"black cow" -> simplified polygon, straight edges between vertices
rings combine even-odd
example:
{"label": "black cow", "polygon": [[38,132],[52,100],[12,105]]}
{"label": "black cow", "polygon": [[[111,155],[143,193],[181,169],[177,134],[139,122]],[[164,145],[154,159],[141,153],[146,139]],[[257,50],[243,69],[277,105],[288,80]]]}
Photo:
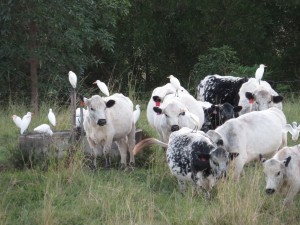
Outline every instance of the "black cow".
{"label": "black cow", "polygon": [[213,130],[224,123],[228,120],[232,118],[235,118],[239,116],[238,113],[241,111],[242,107],[240,106],[233,106],[229,103],[225,103],[223,104],[215,105],[211,105],[211,107],[204,109],[205,121],[201,129],[202,131],[206,132],[209,130]]}
{"label": "black cow", "polygon": [[239,90],[243,83],[247,82],[248,78],[235,77],[231,76],[209,75],[202,80],[201,81],[197,88],[197,99],[202,101],[206,101],[211,103],[214,104],[222,104],[227,102],[234,106],[237,106],[239,101]]}

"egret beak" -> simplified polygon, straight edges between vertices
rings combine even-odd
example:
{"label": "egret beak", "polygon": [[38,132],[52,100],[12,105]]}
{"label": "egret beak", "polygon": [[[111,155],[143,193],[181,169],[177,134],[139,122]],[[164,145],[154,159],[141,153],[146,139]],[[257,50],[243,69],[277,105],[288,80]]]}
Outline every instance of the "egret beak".
{"label": "egret beak", "polygon": [[96,80],[95,82],[92,83],[95,84],[96,84]]}
{"label": "egret beak", "polygon": [[170,79],[170,76],[169,76],[166,78]]}
{"label": "egret beak", "polygon": [[263,66],[266,67],[268,66]]}

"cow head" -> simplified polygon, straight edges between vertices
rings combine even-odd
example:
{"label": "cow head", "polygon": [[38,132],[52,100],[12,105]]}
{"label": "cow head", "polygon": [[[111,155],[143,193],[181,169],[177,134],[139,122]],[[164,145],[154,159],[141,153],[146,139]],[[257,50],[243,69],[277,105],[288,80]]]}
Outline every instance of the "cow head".
{"label": "cow head", "polygon": [[240,106],[233,107],[230,103],[223,103],[225,104],[213,105],[211,107],[204,110],[205,112],[205,116],[207,121],[209,121],[211,125],[211,129],[214,129],[221,125],[226,121],[232,118],[234,118],[238,116],[238,112],[243,108]]}
{"label": "cow head", "polygon": [[220,139],[217,143],[218,147],[210,152],[210,164],[213,174],[217,179],[219,178],[226,177],[229,163],[231,159],[238,156],[238,153],[230,153],[224,149],[223,145],[223,141]]}
{"label": "cow head", "polygon": [[283,98],[282,96],[278,95],[279,96],[274,96],[270,94],[267,90],[260,89],[254,93],[246,92],[245,95],[248,100],[253,102],[253,109],[254,111],[258,111],[265,110],[274,106],[274,104],[276,104],[282,102]]}
{"label": "cow head", "polygon": [[166,125],[169,127],[171,132],[179,130],[182,126],[186,126],[184,125],[186,124],[182,123],[182,118],[180,118],[185,116],[185,109],[184,105],[177,101],[172,101],[174,102],[170,102],[162,107],[163,108],[157,107],[153,107],[154,112],[155,112],[160,115],[162,115],[164,116]]}
{"label": "cow head", "polygon": [[91,99],[84,98],[84,102],[87,107],[88,111],[89,119],[94,123],[100,126],[103,126],[107,124],[106,115],[106,109],[112,107],[115,103],[115,101],[114,100],[110,100],[106,101],[101,97],[99,95],[95,95],[90,98]]}
{"label": "cow head", "polygon": [[267,160],[261,157],[260,158],[264,168],[263,171],[265,175],[266,181],[266,193],[268,194],[272,194],[276,191],[280,190],[281,187],[284,181],[284,178],[286,174],[286,169],[289,165],[292,156],[288,156],[287,158],[281,161],[277,160],[278,159],[272,158]]}

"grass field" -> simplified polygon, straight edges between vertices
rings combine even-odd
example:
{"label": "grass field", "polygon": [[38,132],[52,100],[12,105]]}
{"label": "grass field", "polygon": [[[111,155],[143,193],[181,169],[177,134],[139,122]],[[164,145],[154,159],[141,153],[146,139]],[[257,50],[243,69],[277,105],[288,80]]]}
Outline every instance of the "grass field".
{"label": "grass field", "polygon": [[[213,193],[213,199],[209,202],[201,196],[193,197],[191,186],[186,195],[182,196],[177,189],[177,181],[170,173],[165,161],[165,154],[162,149],[152,147],[136,157],[139,163],[137,168],[131,172],[122,172],[115,168],[107,170],[101,168],[94,172],[85,165],[85,158],[79,148],[70,164],[66,164],[64,160],[57,162],[51,161],[47,170],[43,170],[37,165],[30,169],[19,166],[22,162],[18,149],[18,130],[10,118],[12,114],[23,115],[27,111],[25,106],[16,105],[0,110],[0,224],[113,224],[170,224],[174,225],[191,224],[238,224],[299,224],[300,216],[299,212],[300,208],[299,195],[295,200],[295,204],[288,208],[282,206],[282,196],[276,194],[272,196],[267,196],[264,191],[265,185],[262,167],[259,163],[248,165],[245,169],[245,175],[237,182],[230,179],[225,182],[218,183]],[[288,122],[296,121],[300,123],[300,100],[284,101],[284,109]],[[51,105],[57,116],[58,130],[69,129],[70,110],[65,108]],[[47,123],[48,104],[43,104],[39,115],[33,117],[29,130],[42,123]],[[155,132],[148,126],[145,113],[146,109],[145,103],[142,107],[142,114],[138,126],[150,136],[156,136]],[[289,134],[289,145],[295,145],[290,140]]]}

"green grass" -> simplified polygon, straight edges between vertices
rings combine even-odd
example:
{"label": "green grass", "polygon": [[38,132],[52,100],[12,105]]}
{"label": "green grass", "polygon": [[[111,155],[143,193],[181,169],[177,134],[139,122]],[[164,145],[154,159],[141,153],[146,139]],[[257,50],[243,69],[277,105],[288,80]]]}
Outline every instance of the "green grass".
{"label": "green grass", "polygon": [[[119,224],[170,224],[174,225],[191,224],[286,224],[297,224],[300,218],[299,212],[300,208],[299,195],[295,200],[295,204],[287,209],[282,206],[282,196],[278,195],[270,196],[265,195],[264,190],[265,184],[261,164],[252,164],[246,167],[245,175],[237,182],[230,179],[224,182],[219,182],[214,191],[212,201],[207,201],[201,196],[194,197],[190,186],[187,193],[184,197],[177,191],[177,181],[170,173],[165,161],[165,154],[162,149],[152,147],[137,157],[140,166],[131,172],[121,172],[115,168],[108,170],[101,168],[94,172],[86,167],[83,154],[78,150],[70,164],[66,164],[64,160],[57,162],[51,161],[47,170],[43,170],[37,166],[30,169],[16,169],[11,158],[18,149],[18,130],[14,125],[10,117],[14,114],[23,115],[26,111],[25,106],[11,106],[7,109],[1,110],[0,125],[0,167],[1,171],[0,180],[0,224]],[[69,129],[69,110],[56,106],[52,107],[58,118],[58,125],[57,130]],[[287,102],[283,106],[289,123],[294,120],[299,122],[300,102]],[[47,123],[48,106],[44,104],[41,108],[40,114],[33,117],[30,130],[41,123]],[[148,126],[146,118],[146,107],[143,103],[141,118],[137,126],[147,132],[149,136],[156,136],[155,132]],[[297,144],[289,139],[289,145]]]}

